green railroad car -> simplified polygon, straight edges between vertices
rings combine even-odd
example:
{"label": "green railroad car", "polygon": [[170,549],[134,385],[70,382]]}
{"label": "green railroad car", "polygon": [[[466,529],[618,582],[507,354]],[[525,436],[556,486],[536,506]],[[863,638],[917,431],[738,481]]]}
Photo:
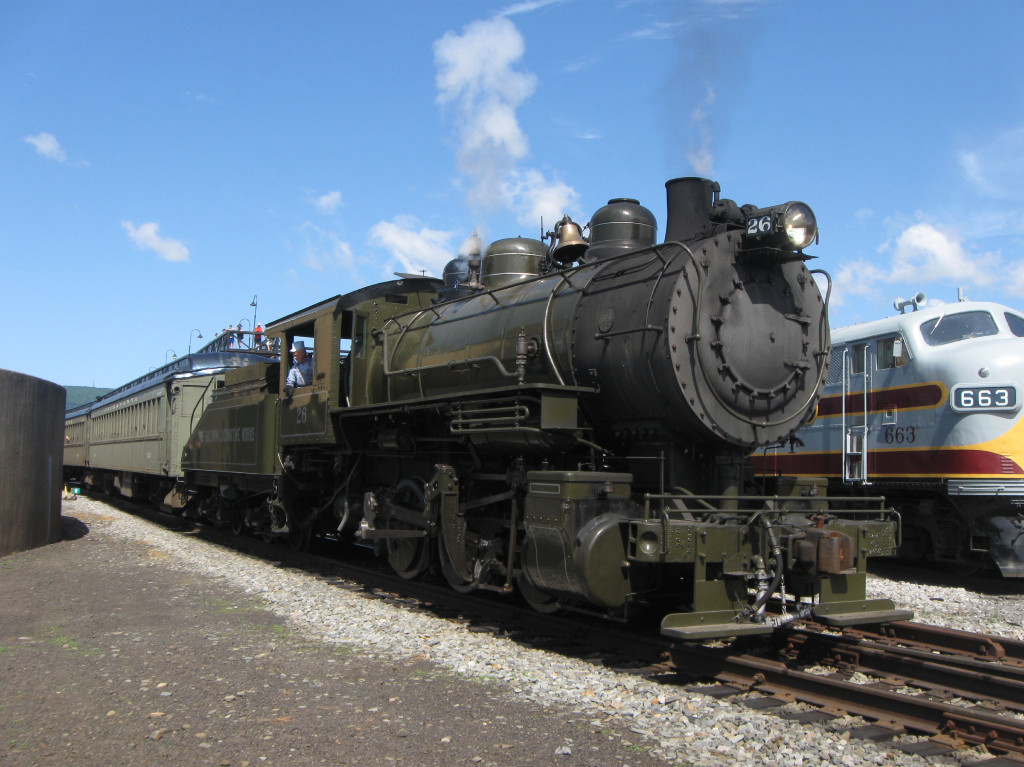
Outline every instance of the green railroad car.
{"label": "green railroad car", "polygon": [[66,484],[146,500],[179,508],[183,505],[178,486],[182,479],[182,453],[213,394],[223,383],[227,371],[266,360],[264,355],[242,352],[200,351],[173,361],[100,397],[96,401],[71,410],[65,416],[64,476]]}

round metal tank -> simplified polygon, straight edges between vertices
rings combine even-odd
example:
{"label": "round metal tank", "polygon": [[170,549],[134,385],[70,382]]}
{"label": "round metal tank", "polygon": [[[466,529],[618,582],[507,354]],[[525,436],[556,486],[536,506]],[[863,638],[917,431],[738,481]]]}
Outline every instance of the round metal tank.
{"label": "round metal tank", "polygon": [[464,282],[468,279],[470,271],[467,258],[457,258],[448,262],[443,271],[443,279],[445,289],[457,289],[460,283]]}
{"label": "round metal tank", "polygon": [[546,254],[546,246],[539,240],[520,237],[497,240],[489,246],[482,259],[481,272],[481,283],[488,288],[497,288],[539,275],[541,264]]}
{"label": "round metal tank", "polygon": [[0,369],[0,468],[0,556],[56,542],[60,537],[61,496],[63,461],[65,389],[57,384],[20,373]]}
{"label": "round metal tank", "polygon": [[595,213],[590,221],[590,246],[585,255],[587,261],[598,260],[655,244],[657,233],[657,223],[653,214],[636,200],[629,198],[615,198]]}
{"label": "round metal tank", "polygon": [[443,271],[443,278],[444,286],[439,293],[441,301],[451,300],[466,295],[468,291],[462,286],[470,277],[469,259],[465,257],[459,257],[448,262]]}

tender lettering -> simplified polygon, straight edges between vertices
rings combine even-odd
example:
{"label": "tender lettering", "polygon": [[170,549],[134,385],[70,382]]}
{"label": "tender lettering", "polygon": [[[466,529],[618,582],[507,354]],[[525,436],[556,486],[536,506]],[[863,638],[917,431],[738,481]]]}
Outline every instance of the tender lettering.
{"label": "tender lettering", "polygon": [[201,443],[239,443],[254,442],[256,437],[256,431],[255,427],[232,427],[234,428],[213,429],[199,430],[198,432]]}

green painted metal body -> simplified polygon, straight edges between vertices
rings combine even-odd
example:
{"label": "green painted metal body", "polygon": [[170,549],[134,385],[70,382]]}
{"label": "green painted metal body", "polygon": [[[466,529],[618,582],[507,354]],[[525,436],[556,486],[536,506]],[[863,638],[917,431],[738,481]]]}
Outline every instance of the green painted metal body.
{"label": "green painted metal body", "polygon": [[227,372],[224,377],[224,386],[216,392],[214,400],[206,408],[183,451],[182,464],[185,470],[197,472],[209,472],[219,475],[219,482],[230,481],[231,475],[274,475],[277,471],[277,440],[275,396],[269,392],[270,385],[276,383],[279,365],[275,362],[266,362]]}
{"label": "green painted metal body", "polygon": [[183,479],[182,455],[214,394],[223,384],[227,372],[260,361],[263,357],[242,352],[198,352],[176,360],[105,395],[97,401],[68,412],[65,419],[65,476],[71,482],[128,496],[161,499]]}
{"label": "green painted metal body", "polygon": [[[813,351],[827,345],[828,333],[821,296],[803,263],[770,264],[742,257],[738,236],[727,235],[696,253],[681,247],[653,246],[513,283],[395,317],[381,326],[379,359],[386,386],[373,401],[399,403],[439,396],[461,396],[506,386],[556,385],[585,388],[601,396],[581,396],[580,404],[595,438],[607,451],[638,456],[685,443],[711,442],[742,451],[791,434],[821,390],[825,360]],[[693,478],[673,454],[668,481],[693,485]]]}
{"label": "green painted metal body", "polygon": [[[783,568],[788,593],[814,602],[808,613],[822,620],[856,622],[855,613],[875,612],[892,620],[897,613],[891,600],[867,600],[865,571],[868,557],[891,554],[898,544],[898,527],[882,507],[862,512],[849,519],[821,515],[820,526],[808,530],[806,517],[789,507],[789,497],[745,497],[742,509],[711,510],[727,498],[676,494],[648,495],[643,507],[632,500],[631,475],[602,472],[568,472],[540,471],[527,473],[523,559],[525,574],[538,589],[622,611],[635,599],[651,599],[651,591],[667,587],[666,571],[684,575],[691,593],[690,610],[666,614],[662,626],[665,633],[692,640],[732,633],[731,623],[748,609],[750,580],[759,571]],[[757,622],[746,633],[768,633],[778,624]]]}
{"label": "green painted metal body", "polygon": [[536,340],[548,352],[523,361],[525,378],[529,383],[554,385],[572,383],[570,353],[572,312],[579,293],[576,285],[587,283],[591,269],[573,276],[537,278],[525,280],[454,301],[426,308],[414,314],[401,314],[382,325],[380,360],[386,384],[377,401],[398,402],[445,394],[460,394],[515,385],[518,381],[517,346],[520,337]]}

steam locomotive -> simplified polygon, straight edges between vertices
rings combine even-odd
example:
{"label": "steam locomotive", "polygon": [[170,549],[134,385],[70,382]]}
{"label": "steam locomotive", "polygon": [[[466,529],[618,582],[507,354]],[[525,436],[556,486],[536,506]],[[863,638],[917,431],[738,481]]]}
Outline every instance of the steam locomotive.
{"label": "steam locomotive", "polygon": [[[658,244],[656,218],[634,199],[615,198],[593,215],[586,232],[566,215],[540,239],[506,238],[452,260],[441,279],[410,275],[331,298],[268,324],[266,334],[283,352],[300,346],[313,350],[313,380],[287,386],[288,364],[268,358],[209,373],[208,396],[194,404],[177,476],[169,471],[150,492],[171,508],[304,548],[314,534],[372,545],[405,579],[439,573],[456,590],[518,591],[536,610],[584,609],[625,621],[640,611],[658,610],[663,634],[683,640],[769,633],[784,622],[809,617],[840,626],[908,618],[889,601],[866,599],[866,563],[869,556],[892,554],[900,539],[899,519],[878,501],[838,511],[813,482],[795,481],[780,495],[750,496],[749,453],[790,437],[819,398],[829,366],[827,308],[802,251],[818,239],[811,208],[797,201],[761,209],[720,198],[716,182],[688,177],[668,182],[667,241]],[[102,466],[68,467],[90,477],[103,476]]]}
{"label": "steam locomotive", "polygon": [[763,450],[753,458],[758,473],[766,478],[779,474],[829,477],[829,494],[882,493],[902,514],[904,529],[901,557],[942,563],[962,571],[997,568],[1006,577],[1024,577],[1024,429],[1021,384],[1024,379],[1024,315],[1000,304],[969,301],[925,307],[926,297],[920,293],[912,299],[896,301],[897,316],[836,330],[826,390],[810,422],[798,431],[793,442]]}

